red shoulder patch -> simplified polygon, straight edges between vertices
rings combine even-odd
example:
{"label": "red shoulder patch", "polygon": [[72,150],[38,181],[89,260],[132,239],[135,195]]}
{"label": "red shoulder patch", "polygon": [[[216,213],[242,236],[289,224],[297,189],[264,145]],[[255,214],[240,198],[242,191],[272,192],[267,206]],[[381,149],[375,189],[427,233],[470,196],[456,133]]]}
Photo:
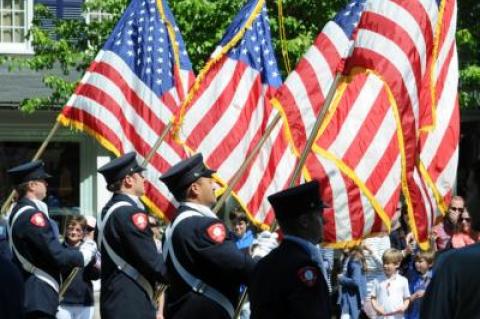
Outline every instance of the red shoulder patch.
{"label": "red shoulder patch", "polygon": [[318,276],[318,269],[308,266],[302,268],[298,270],[297,275],[303,284],[304,283],[306,286],[310,287],[314,286],[317,278]]}
{"label": "red shoulder patch", "polygon": [[33,214],[30,219],[30,223],[38,227],[44,228],[47,224],[47,222],[43,213],[39,212]]}
{"label": "red shoulder patch", "polygon": [[221,223],[217,223],[213,224],[207,228],[207,234],[210,239],[217,243],[222,243],[225,239],[226,235],[226,231],[225,226]]}
{"label": "red shoulder patch", "polygon": [[132,217],[132,221],[136,228],[142,231],[146,229],[148,225],[148,218],[146,214],[142,212],[141,212],[133,214]]}

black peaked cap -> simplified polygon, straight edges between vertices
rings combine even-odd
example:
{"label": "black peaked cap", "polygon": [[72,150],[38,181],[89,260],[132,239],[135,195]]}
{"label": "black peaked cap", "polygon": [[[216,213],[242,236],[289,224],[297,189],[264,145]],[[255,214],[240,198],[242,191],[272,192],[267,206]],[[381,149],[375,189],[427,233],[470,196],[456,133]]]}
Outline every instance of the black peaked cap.
{"label": "black peaked cap", "polygon": [[178,163],[173,166],[159,178],[161,181],[166,184],[171,193],[176,197],[181,192],[185,190],[194,182],[201,177],[211,177],[215,171],[207,168],[204,163],[202,154],[198,153],[189,158]]}
{"label": "black peaked cap", "polygon": [[120,180],[126,176],[137,172],[141,172],[145,170],[144,168],[139,165],[136,159],[136,152],[129,152],[111,161],[97,170],[104,176],[106,181],[108,185]]}
{"label": "black peaked cap", "polygon": [[274,210],[276,218],[280,220],[294,218],[305,213],[321,210],[326,207],[320,197],[320,187],[318,181],[315,180],[310,182],[278,192],[269,196],[268,199]]}
{"label": "black peaked cap", "polygon": [[38,180],[51,178],[51,175],[45,172],[44,166],[44,162],[40,160],[33,161],[16,166],[8,170],[7,173],[10,177],[14,185],[19,185],[26,182],[34,180]]}

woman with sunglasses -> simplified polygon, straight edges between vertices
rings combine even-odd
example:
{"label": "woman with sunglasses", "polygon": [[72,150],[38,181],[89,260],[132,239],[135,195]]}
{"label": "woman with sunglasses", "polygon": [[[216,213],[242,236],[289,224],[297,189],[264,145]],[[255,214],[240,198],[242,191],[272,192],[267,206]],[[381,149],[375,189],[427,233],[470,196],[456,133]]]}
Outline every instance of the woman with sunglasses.
{"label": "woman with sunglasses", "polygon": [[465,208],[459,217],[456,231],[452,237],[451,244],[451,248],[461,248],[466,246],[471,245],[478,241],[478,232],[474,231],[471,226],[471,217],[469,213],[466,208]]}

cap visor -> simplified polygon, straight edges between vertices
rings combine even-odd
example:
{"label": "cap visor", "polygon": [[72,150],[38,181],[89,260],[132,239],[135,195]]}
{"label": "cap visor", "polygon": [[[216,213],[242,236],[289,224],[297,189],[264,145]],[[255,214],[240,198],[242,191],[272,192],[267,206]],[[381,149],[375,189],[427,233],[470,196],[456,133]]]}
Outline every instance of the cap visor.
{"label": "cap visor", "polygon": [[206,177],[207,177],[211,178],[214,173],[216,173],[216,171],[214,170],[209,169],[205,169],[205,170],[202,174],[201,176]]}

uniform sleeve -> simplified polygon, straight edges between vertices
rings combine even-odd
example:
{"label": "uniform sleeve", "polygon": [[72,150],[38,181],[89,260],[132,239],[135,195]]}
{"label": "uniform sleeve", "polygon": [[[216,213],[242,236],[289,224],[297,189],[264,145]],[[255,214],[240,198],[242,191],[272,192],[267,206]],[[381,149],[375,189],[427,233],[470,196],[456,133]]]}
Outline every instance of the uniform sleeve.
{"label": "uniform sleeve", "polygon": [[54,264],[59,268],[64,268],[83,267],[83,255],[78,251],[68,249],[62,246],[58,239],[54,234],[52,227],[44,213],[37,211],[25,215],[28,219],[27,223],[28,227],[28,236],[27,240],[29,240],[31,245],[39,251],[39,254]]}
{"label": "uniform sleeve", "polygon": [[148,217],[145,211],[139,210],[130,210],[118,215],[121,220],[117,226],[123,228],[122,236],[124,234],[124,245],[127,249],[127,254],[130,258],[129,263],[141,273],[160,282],[164,282],[165,266],[162,257],[158,252],[153,239],[153,234],[148,226]]}
{"label": "uniform sleeve", "polygon": [[197,234],[202,240],[200,246],[195,249],[203,260],[207,260],[212,272],[219,271],[226,276],[232,276],[240,279],[241,282],[247,282],[253,270],[256,263],[249,254],[238,249],[233,239],[227,230],[226,226],[218,220],[213,219],[203,225],[198,230],[199,234]]}
{"label": "uniform sleeve", "polygon": [[377,298],[377,297],[379,293],[379,282],[376,278],[373,283],[373,286],[371,292],[370,297]]}

